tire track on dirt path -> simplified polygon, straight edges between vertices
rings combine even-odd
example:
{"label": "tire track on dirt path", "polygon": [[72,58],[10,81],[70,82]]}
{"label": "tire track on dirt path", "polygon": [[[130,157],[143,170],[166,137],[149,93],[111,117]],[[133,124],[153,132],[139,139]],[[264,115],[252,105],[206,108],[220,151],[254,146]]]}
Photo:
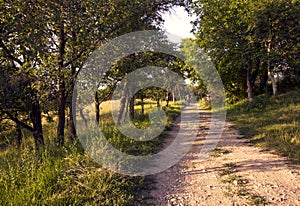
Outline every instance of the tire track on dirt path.
{"label": "tire track on dirt path", "polygon": [[[205,139],[210,120],[210,113],[204,110],[198,111],[194,111],[200,113],[201,121],[197,138],[190,150],[180,162],[165,171],[153,176],[155,180],[155,187],[149,192],[153,199],[149,203],[149,205],[161,205],[159,206],[174,205],[194,206],[203,205],[288,205],[295,206],[300,205],[300,167],[289,163],[287,159],[271,153],[262,151],[260,148],[254,147],[250,144],[249,140],[241,138],[238,131],[230,128],[231,124],[227,123],[217,148],[210,157],[202,161],[199,160],[199,154]],[[165,146],[167,147],[172,141],[172,135],[176,134],[179,126],[177,121],[166,139]],[[192,144],[188,141],[187,144]]]}

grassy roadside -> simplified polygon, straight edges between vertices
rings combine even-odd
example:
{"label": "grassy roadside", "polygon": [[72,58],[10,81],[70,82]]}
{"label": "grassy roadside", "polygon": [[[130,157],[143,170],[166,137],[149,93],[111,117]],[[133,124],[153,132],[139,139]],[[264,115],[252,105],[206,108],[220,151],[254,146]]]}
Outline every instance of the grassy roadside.
{"label": "grassy roadside", "polygon": [[277,99],[264,95],[257,97],[253,103],[249,103],[247,100],[228,106],[227,115],[228,113],[227,120],[234,122],[235,126],[246,138],[250,138],[252,143],[265,149],[275,151],[277,154],[288,157],[293,163],[300,163],[300,90],[296,90],[285,94],[280,95]]}
{"label": "grassy roadside", "polygon": [[[26,138],[24,143],[20,149],[10,146],[0,152],[0,205],[131,205],[142,204],[143,198],[141,191],[147,187],[145,177],[132,177],[126,176],[105,170],[84,153],[79,144],[70,144],[63,147],[57,147],[52,139],[56,129],[54,125],[48,125],[47,130],[45,133],[46,145],[44,151],[36,152],[33,148],[31,138]],[[157,151],[160,147],[163,136],[142,144],[136,144],[132,147],[132,142],[115,130],[111,119],[104,116],[108,114],[103,113],[102,124],[104,132],[108,135],[108,139],[111,143],[116,145],[122,150],[131,154],[148,154]],[[169,128],[172,121],[178,116],[180,109],[179,105],[175,104],[165,109],[168,117],[168,123],[167,128]],[[135,120],[140,128],[146,127],[150,123],[146,116],[137,115]],[[149,108],[145,108],[146,114],[151,108],[149,104]],[[137,114],[139,114],[139,108],[137,108]]]}

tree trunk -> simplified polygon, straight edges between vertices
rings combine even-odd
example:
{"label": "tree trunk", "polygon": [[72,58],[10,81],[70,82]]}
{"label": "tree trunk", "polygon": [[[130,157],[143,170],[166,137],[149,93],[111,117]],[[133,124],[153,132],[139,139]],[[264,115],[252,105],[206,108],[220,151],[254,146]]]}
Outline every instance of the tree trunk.
{"label": "tree trunk", "polygon": [[64,143],[64,137],[65,119],[65,108],[66,104],[65,89],[65,84],[63,83],[62,82],[59,86],[59,94],[58,111],[58,119],[57,134],[58,142],[61,147]]}
{"label": "tree trunk", "polygon": [[[76,101],[77,93],[75,88],[74,87],[74,82],[73,80],[71,81],[72,85],[72,92],[71,90],[70,95],[69,100],[70,98],[69,105],[69,140],[73,143],[77,135],[76,130]],[[72,75],[75,76],[75,74],[76,70],[72,68]],[[74,97],[74,101],[73,100]],[[72,103],[74,102],[74,104]]]}
{"label": "tree trunk", "polygon": [[33,124],[33,135],[35,143],[36,148],[37,150],[42,146],[44,145],[43,133],[42,128],[42,119],[41,112],[40,108],[39,103],[33,103],[32,108],[32,110],[30,114],[30,117]]}
{"label": "tree trunk", "polygon": [[273,94],[276,99],[278,94],[277,88],[277,84],[271,68],[270,55],[269,53],[271,52],[268,52],[268,64],[267,69],[268,67],[267,71],[268,69],[268,76],[271,81],[272,84]]}
{"label": "tree trunk", "polygon": [[58,66],[59,84],[58,110],[58,117],[57,136],[59,145],[63,145],[64,143],[64,137],[65,117],[66,97],[66,93],[65,76],[63,72],[64,64],[64,58],[66,41],[65,36],[64,27],[64,23],[62,19],[61,22],[59,26],[59,58],[58,56],[59,64]]}
{"label": "tree trunk", "polygon": [[277,84],[276,80],[272,71],[271,68],[270,60],[268,60],[268,75],[271,81],[272,85],[273,94],[276,99],[278,95]]}
{"label": "tree trunk", "polygon": [[[125,106],[126,104],[125,108],[125,112],[123,112],[122,116],[124,117],[123,120],[123,122],[125,122],[125,118],[127,117],[130,105],[129,106],[130,103],[127,99],[126,97]],[[122,118],[121,119],[122,121]]]}
{"label": "tree trunk", "polygon": [[172,98],[173,104],[174,104],[176,100],[175,99],[175,92],[172,93]]}
{"label": "tree trunk", "polygon": [[180,103],[182,100],[182,98],[180,90],[177,86],[176,89],[177,87],[177,90],[179,98]]}
{"label": "tree trunk", "polygon": [[44,144],[43,134],[42,129],[42,118],[39,103],[32,102],[31,111],[29,116],[31,121],[33,125],[33,127],[28,125],[20,120],[9,112],[8,111],[4,111],[12,121],[14,121],[17,125],[26,129],[32,132],[35,142],[36,149],[38,150],[40,146],[43,146]]}
{"label": "tree trunk", "polygon": [[276,99],[278,95],[277,83],[275,78],[271,70],[269,68],[268,70],[268,75],[271,81],[272,85],[273,94]]}
{"label": "tree trunk", "polygon": [[131,119],[135,118],[134,117],[134,96],[130,99],[129,106],[129,114]]}
{"label": "tree trunk", "polygon": [[120,102],[120,110],[119,108],[117,123],[115,124],[120,125],[121,123],[121,122],[124,112],[126,106],[127,90],[127,79],[124,80],[123,90]]}
{"label": "tree trunk", "polygon": [[96,120],[96,124],[99,125],[100,121],[100,103],[99,101],[98,90],[95,95],[95,114],[96,118],[95,116]]}
{"label": "tree trunk", "polygon": [[169,93],[167,91],[165,98],[166,103],[166,107],[170,106],[169,105]]}
{"label": "tree trunk", "polygon": [[145,115],[144,108],[144,99],[145,98],[141,97],[141,114],[144,115]]}
{"label": "tree trunk", "polygon": [[[70,94],[69,99],[69,112],[70,110],[69,117],[69,139],[72,143],[74,142],[77,135],[76,128],[76,106],[77,92],[75,87],[75,83],[77,72],[77,66],[76,66],[73,61],[71,64],[71,77],[70,86],[71,90],[69,94]],[[72,44],[75,45],[76,43],[76,39],[77,39],[75,30],[74,29],[71,31],[72,35]],[[73,56],[78,55],[78,51],[75,47],[73,50]],[[74,101],[74,105],[73,103]]]}
{"label": "tree trunk", "polygon": [[253,92],[253,88],[251,75],[252,69],[252,61],[251,59],[248,63],[247,76],[247,87],[248,99],[251,103],[252,102],[254,97]]}
{"label": "tree trunk", "polygon": [[267,65],[268,75],[270,79],[272,84],[273,94],[276,99],[278,94],[277,88],[277,84],[273,73],[271,67],[271,63],[270,56],[272,49],[272,34],[270,34],[270,37],[267,43],[268,60]]}
{"label": "tree trunk", "polygon": [[265,93],[265,89],[267,84],[268,78],[268,71],[269,70],[265,69],[261,77],[260,81],[259,90],[260,94],[261,94]]}
{"label": "tree trunk", "polygon": [[87,120],[84,115],[83,113],[83,109],[79,109],[81,110],[79,112],[83,122],[84,122],[85,126],[86,128],[87,126]]}
{"label": "tree trunk", "polygon": [[76,105],[72,105],[72,101],[69,106],[69,112],[70,110],[69,119],[69,140],[73,143],[75,139],[76,135],[76,127],[75,118],[74,120],[76,113],[75,115],[76,110],[77,109],[72,107]]}
{"label": "tree trunk", "polygon": [[160,105],[161,107],[160,103],[160,99],[158,97],[157,102],[157,106],[160,110]]}
{"label": "tree trunk", "polygon": [[254,86],[256,81],[260,68],[260,59],[258,58],[256,58],[255,63],[255,69],[252,73],[251,78],[251,82],[253,88]]}

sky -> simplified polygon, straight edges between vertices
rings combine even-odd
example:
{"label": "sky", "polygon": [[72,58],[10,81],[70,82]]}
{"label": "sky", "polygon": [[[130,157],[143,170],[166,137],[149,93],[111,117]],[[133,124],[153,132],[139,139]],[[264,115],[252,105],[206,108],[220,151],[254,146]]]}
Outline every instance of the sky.
{"label": "sky", "polygon": [[167,32],[177,36],[179,36],[183,38],[193,38],[193,34],[190,32],[192,29],[192,24],[190,23],[194,18],[188,15],[188,13],[181,7],[175,7],[171,12],[171,13],[168,12],[163,15],[163,19],[165,20],[164,24],[164,28],[165,28]]}

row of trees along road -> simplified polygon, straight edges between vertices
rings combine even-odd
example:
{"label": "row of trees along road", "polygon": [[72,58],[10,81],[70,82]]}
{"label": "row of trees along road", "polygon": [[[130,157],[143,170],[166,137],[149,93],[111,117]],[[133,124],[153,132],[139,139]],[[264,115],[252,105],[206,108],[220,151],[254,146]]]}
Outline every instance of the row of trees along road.
{"label": "row of trees along road", "polygon": [[[187,74],[191,72],[186,68],[181,66],[180,63],[183,64],[180,59],[171,55],[155,52],[143,51],[145,52],[136,53],[129,56],[121,59],[107,72],[99,83],[99,89],[95,96],[95,104],[96,122],[100,123],[99,122],[100,114],[100,104],[104,101],[109,100],[113,94],[114,90],[119,82],[124,79],[126,75],[135,70],[141,68],[151,66],[163,67],[173,71],[184,78],[188,78]],[[120,111],[118,115],[118,119],[117,124],[120,124],[122,117],[127,111],[129,108],[129,114],[131,118],[134,118],[134,102],[136,98],[141,99],[141,104],[142,110],[141,112],[144,116],[144,99],[149,99],[156,100],[157,104],[157,107],[160,107],[160,100],[165,98],[167,106],[172,95],[172,101],[175,97],[175,93],[180,96],[179,85],[173,85],[173,87],[166,85],[167,89],[172,92],[171,94],[163,89],[155,87],[151,88],[147,88],[143,89],[138,92],[129,100],[128,97],[130,94],[130,90],[124,82],[124,86],[121,100]],[[175,45],[168,43],[162,34],[161,42],[165,41],[165,46],[170,46],[170,49],[174,49]],[[169,79],[171,77],[166,76],[165,79]],[[144,86],[140,84],[141,88]],[[157,81],[154,78],[153,81]]]}
{"label": "row of trees along road", "polygon": [[255,95],[262,94],[269,90],[273,91],[275,98],[281,90],[283,92],[298,86],[300,81],[300,0],[230,0],[226,1],[220,0],[195,0],[191,7],[191,12],[195,14],[197,18],[194,22],[194,30],[196,34],[196,41],[200,47],[204,48],[215,64],[225,85],[228,101],[236,101],[247,96],[251,102]]}
{"label": "row of trees along road", "polygon": [[[294,0],[213,0],[198,0],[192,1],[186,0],[125,0],[121,1],[117,0],[55,1],[51,0],[31,1],[13,0],[0,3],[1,20],[0,25],[0,68],[0,115],[2,123],[7,119],[14,122],[20,143],[22,127],[33,133],[37,148],[44,144],[42,125],[42,115],[50,112],[58,115],[57,134],[57,142],[62,146],[65,140],[66,115],[69,120],[69,140],[74,141],[76,132],[71,113],[72,107],[71,101],[75,79],[88,56],[96,49],[110,39],[130,32],[148,29],[158,29],[162,22],[161,13],[168,10],[175,5],[185,6],[195,15],[194,28],[197,44],[206,51],[216,66],[224,83],[227,97],[229,101],[235,101],[247,97],[252,101],[255,95],[261,94],[271,90],[276,98],[278,93],[298,86],[300,81],[300,0]],[[121,61],[107,74],[106,90],[97,92],[95,98],[96,112],[101,101],[110,96],[112,91],[119,80],[134,68],[142,66],[137,63],[136,58],[145,58],[145,62],[156,61],[155,55],[142,53],[135,56],[129,56],[132,65],[130,67]],[[181,62],[173,59],[169,59],[164,62],[172,62],[172,68],[184,74],[183,70],[191,70]],[[190,72],[188,77],[198,84],[198,90],[205,92],[205,87],[196,75]],[[191,53],[193,48],[189,46],[190,42],[186,39],[183,43],[182,48],[186,54]],[[136,96],[144,97],[143,91]],[[165,64],[151,62],[157,66]]]}
{"label": "row of trees along road", "polygon": [[[13,1],[1,1],[0,6],[1,19],[0,28],[1,37],[0,44],[1,79],[0,86],[0,111],[1,119],[8,119],[14,122],[18,130],[24,128],[32,132],[37,149],[44,144],[42,128],[42,114],[55,111],[58,117],[57,134],[57,142],[63,146],[65,139],[66,111],[73,111],[70,102],[76,77],[88,56],[97,48],[110,39],[126,33],[147,29],[158,29],[162,21],[161,15],[163,11],[168,11],[173,5],[187,6],[188,1],[180,0],[121,0],[88,0],[82,1],[78,0],[68,1],[61,0],[57,1],[50,0],[32,1],[15,0]],[[71,114],[69,118],[70,141],[74,140],[76,132]]]}

